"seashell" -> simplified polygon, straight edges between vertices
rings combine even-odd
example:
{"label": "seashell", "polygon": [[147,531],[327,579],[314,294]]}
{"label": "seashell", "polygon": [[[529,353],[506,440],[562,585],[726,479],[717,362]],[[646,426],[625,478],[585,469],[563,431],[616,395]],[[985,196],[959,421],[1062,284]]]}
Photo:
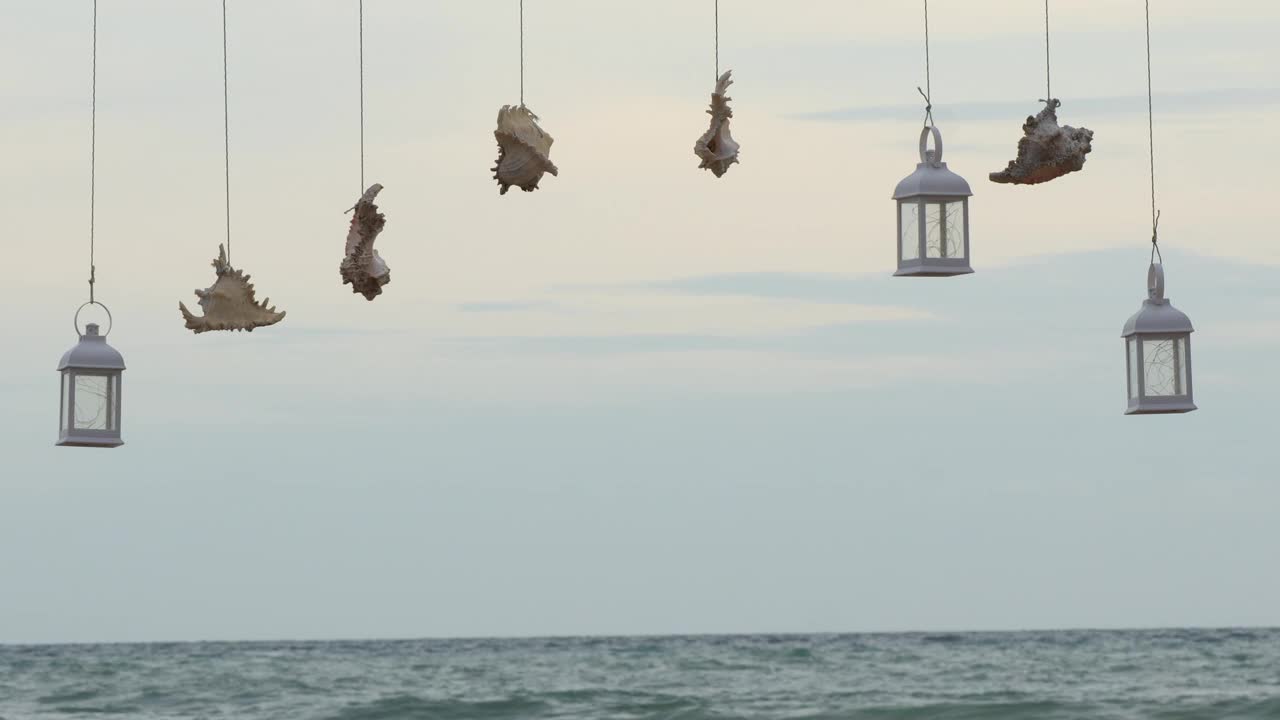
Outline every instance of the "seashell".
{"label": "seashell", "polygon": [[1031,185],[1046,182],[1066,174],[1082,169],[1087,155],[1091,150],[1092,130],[1058,125],[1056,109],[1061,103],[1056,99],[1050,99],[1043,110],[1033,117],[1029,116],[1023,126],[1024,136],[1019,140],[1017,158],[1009,163],[1006,170],[988,175],[992,182]]}
{"label": "seashell", "polygon": [[353,293],[363,294],[369,302],[382,293],[382,286],[390,282],[389,268],[373,246],[374,242],[385,225],[385,216],[379,213],[374,200],[384,186],[376,183],[368,188],[352,209],[354,211],[345,245],[345,254],[340,266],[340,271],[344,284],[351,284]]}
{"label": "seashell", "polygon": [[219,258],[212,262],[217,276],[215,283],[206,290],[194,290],[203,313],[203,317],[193,315],[181,301],[178,306],[185,320],[185,326],[197,334],[215,330],[240,330],[251,331],[255,328],[275,324],[285,317],[286,312],[277,312],[274,307],[268,307],[269,298],[259,303],[255,301],[254,286],[249,282],[250,276],[232,268],[227,261],[225,246],[219,245]]}
{"label": "seashell", "polygon": [[707,113],[711,115],[710,127],[697,141],[694,149],[696,154],[701,160],[700,168],[712,170],[716,177],[721,177],[731,165],[738,162],[739,145],[731,136],[729,126],[733,113],[727,102],[732,99],[726,95],[727,89],[733,82],[730,77],[732,71],[728,70],[719,77],[712,95],[711,106]]}
{"label": "seashell", "polygon": [[494,134],[499,146],[499,154],[493,171],[500,188],[500,194],[505,194],[511,185],[515,185],[527,192],[535,190],[544,173],[558,175],[558,170],[548,157],[554,139],[537,124],[538,117],[523,105],[517,106],[504,106],[500,109]]}

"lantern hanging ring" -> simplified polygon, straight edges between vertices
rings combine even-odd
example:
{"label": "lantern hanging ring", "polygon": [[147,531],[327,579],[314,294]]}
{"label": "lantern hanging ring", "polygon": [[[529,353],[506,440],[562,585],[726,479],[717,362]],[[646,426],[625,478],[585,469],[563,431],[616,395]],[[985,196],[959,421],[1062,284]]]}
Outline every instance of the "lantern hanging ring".
{"label": "lantern hanging ring", "polygon": [[83,309],[91,305],[96,305],[102,308],[106,313],[108,317],[108,325],[106,331],[100,334],[105,337],[109,334],[113,326],[113,317],[106,305],[95,300],[91,300],[82,304],[75,313],[73,320],[73,325],[76,331],[77,336],[83,336],[78,320],[79,316]]}
{"label": "lantern hanging ring", "polygon": [[[943,152],[943,141],[939,130],[934,125],[929,125],[922,129],[919,142],[919,157],[921,163],[930,164],[936,168],[942,168]],[[929,158],[928,139],[931,133],[934,143],[933,157]]]}
{"label": "lantern hanging ring", "polygon": [[1162,302],[1165,298],[1165,279],[1162,264],[1152,263],[1149,268],[1148,275],[1148,293],[1149,299]]}

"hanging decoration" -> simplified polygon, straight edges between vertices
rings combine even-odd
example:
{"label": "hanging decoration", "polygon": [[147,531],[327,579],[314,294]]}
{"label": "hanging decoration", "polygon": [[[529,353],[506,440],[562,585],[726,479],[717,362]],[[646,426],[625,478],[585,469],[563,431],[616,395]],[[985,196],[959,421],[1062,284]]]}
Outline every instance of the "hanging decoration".
{"label": "hanging decoration", "polygon": [[256,302],[254,286],[249,282],[250,276],[230,266],[225,246],[219,244],[219,257],[212,261],[216,276],[215,284],[204,290],[194,289],[204,316],[197,316],[190,312],[183,303],[179,303],[180,311],[185,320],[185,327],[196,333],[219,330],[238,330],[251,331],[255,328],[276,324],[285,317],[285,312],[277,312],[275,307],[269,305],[269,298],[261,302]]}
{"label": "hanging decoration", "polygon": [[382,287],[390,282],[389,268],[373,245],[385,225],[385,216],[379,212],[374,200],[384,186],[374,183],[363,195],[352,209],[354,211],[346,241],[344,258],[340,266],[343,283],[352,285],[353,293],[362,294],[370,302],[382,293]]}
{"label": "hanging decoration", "polygon": [[255,328],[275,324],[285,317],[285,313],[268,306],[269,299],[256,303],[253,285],[249,283],[250,276],[233,268],[230,262],[231,240],[230,213],[229,130],[226,0],[222,1],[222,23],[224,90],[224,186],[226,201],[226,245],[219,245],[219,255],[212,263],[216,276],[215,284],[204,290],[194,290],[204,317],[194,315],[181,301],[178,307],[185,321],[185,327],[197,334],[217,330],[238,330],[251,331]]}
{"label": "hanging decoration", "polygon": [[1062,102],[1052,97],[1051,89],[1049,27],[1049,0],[1045,1],[1046,98],[1041,100],[1046,105],[1035,117],[1029,116],[1022,127],[1024,135],[1019,141],[1017,157],[1003,171],[990,173],[990,180],[997,183],[1032,185],[1046,182],[1083,168],[1087,154],[1091,151],[1092,130],[1059,125],[1056,113]]}
{"label": "hanging decoration", "polygon": [[701,161],[699,168],[711,170],[718,179],[728,170],[729,166],[738,162],[739,144],[731,137],[729,124],[733,114],[728,102],[732,99],[726,95],[728,87],[733,83],[730,69],[720,74],[718,54],[719,26],[718,19],[718,0],[715,0],[715,87],[711,97],[711,107],[707,112],[711,117],[710,127],[695,143],[694,151]]}
{"label": "hanging decoration", "polygon": [[[72,322],[80,341],[62,356],[57,368],[61,376],[59,410],[59,435],[56,446],[113,448],[122,445],[121,426],[122,373],[126,369],[121,354],[105,342],[110,331],[111,312],[95,298],[96,269],[95,263],[96,137],[96,70],[97,4],[94,0],[92,8],[92,43],[89,229],[89,298],[76,312]],[[81,334],[79,319],[80,312],[92,305],[100,306],[108,318],[108,331],[101,334],[99,324],[89,322]]]}
{"label": "hanging decoration", "polygon": [[1186,413],[1197,409],[1193,399],[1190,336],[1194,330],[1188,316],[1174,308],[1165,296],[1165,280],[1162,257],[1158,243],[1158,226],[1160,214],[1156,207],[1150,37],[1149,0],[1145,3],[1149,125],[1149,153],[1151,174],[1152,244],[1148,278],[1148,296],[1137,313],[1129,318],[1122,331],[1126,351],[1128,403],[1125,414],[1153,414]]}
{"label": "hanging decoration", "polygon": [[549,173],[558,177],[558,169],[548,157],[554,139],[539,126],[537,116],[525,106],[524,98],[524,1],[519,1],[520,31],[520,106],[503,105],[498,114],[497,127],[494,134],[499,147],[499,154],[495,166],[492,170],[500,188],[500,194],[505,194],[513,184],[528,192],[536,190],[543,175]]}
{"label": "hanging decoration", "polygon": [[[353,293],[363,295],[370,302],[382,293],[382,287],[390,282],[389,267],[372,245],[385,225],[385,216],[379,213],[374,200],[384,186],[376,183],[364,190],[361,197],[350,211],[354,211],[345,245],[344,257],[340,265],[340,273],[344,284],[351,284]],[[359,10],[360,144],[360,186],[365,189],[364,114],[363,16],[363,0],[358,1]]]}
{"label": "hanging decoration", "polygon": [[[926,89],[917,88],[926,101],[925,122],[919,138],[919,163],[913,173],[899,182],[893,195],[897,205],[897,270],[894,276],[943,277],[972,273],[970,254],[968,200],[972,193],[966,180],[949,169],[943,159],[943,139],[933,120],[932,111],[929,49],[928,0],[924,0],[926,76]],[[930,135],[934,142],[934,150],[927,149]]]}

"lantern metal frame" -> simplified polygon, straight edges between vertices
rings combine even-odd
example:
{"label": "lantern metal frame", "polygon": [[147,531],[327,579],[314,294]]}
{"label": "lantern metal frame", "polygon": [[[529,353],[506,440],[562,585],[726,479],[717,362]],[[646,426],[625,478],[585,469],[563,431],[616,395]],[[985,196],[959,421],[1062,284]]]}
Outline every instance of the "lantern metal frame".
{"label": "lantern metal frame", "polygon": [[[1152,262],[1148,272],[1148,296],[1139,311],[1129,318],[1122,331],[1126,359],[1128,404],[1125,415],[1186,413],[1196,410],[1193,393],[1192,356],[1190,337],[1194,329],[1187,315],[1174,308],[1165,295],[1165,282],[1162,264]],[[1153,359],[1146,356],[1149,342],[1172,342],[1170,377],[1175,392],[1169,394],[1148,394],[1148,375]]]}
{"label": "lantern metal frame", "polygon": [[[969,207],[968,199],[973,194],[967,181],[949,169],[943,159],[943,143],[940,131],[934,125],[926,125],[921,132],[919,142],[919,164],[913,173],[899,182],[893,195],[897,209],[897,270],[893,275],[899,277],[946,277],[974,273],[971,265]],[[960,255],[947,255],[950,244],[948,235],[947,208],[957,203],[961,206],[963,235]],[[903,235],[903,214],[913,206],[916,210],[916,251],[913,257],[908,257],[904,251],[909,240]],[[928,209],[931,205],[941,207],[938,219],[938,256],[932,258],[929,253]],[[928,149],[928,140],[931,134],[934,141],[934,150]]]}
{"label": "lantern metal frame", "polygon": [[[121,438],[122,375],[125,365],[121,354],[105,342],[113,323],[110,311],[101,303],[90,301],[79,308],[73,321],[80,341],[63,355],[57,368],[61,376],[60,385],[59,436],[56,446],[114,448],[124,444]],[[106,419],[104,428],[77,428],[76,406],[77,380],[83,377],[105,378],[106,393],[104,399]],[[90,305],[99,305],[108,315],[108,332],[100,334],[98,324],[89,323],[81,334],[78,319],[81,310]]]}

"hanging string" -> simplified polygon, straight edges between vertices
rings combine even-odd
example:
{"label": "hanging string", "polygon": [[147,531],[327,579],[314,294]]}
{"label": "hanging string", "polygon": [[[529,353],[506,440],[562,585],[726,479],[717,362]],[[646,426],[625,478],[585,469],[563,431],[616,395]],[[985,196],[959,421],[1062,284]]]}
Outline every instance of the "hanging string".
{"label": "hanging string", "polygon": [[718,15],[719,0],[715,0],[714,5],[714,15],[715,61],[715,73],[714,82],[718,83],[720,75],[719,70],[719,26]]}
{"label": "hanging string", "polygon": [[520,35],[520,102],[522,109],[525,105],[524,100],[525,51],[524,50],[524,0],[519,0],[519,7]]}
{"label": "hanging string", "polygon": [[926,102],[925,115],[925,127],[932,127],[934,122],[932,114],[931,87],[931,75],[929,47],[928,0],[924,0],[924,19],[925,41],[926,73],[926,89],[922,90],[918,85],[917,89],[924,98]]}
{"label": "hanging string", "polygon": [[1152,235],[1152,260],[1159,258],[1163,263],[1158,244],[1158,225],[1160,214],[1156,206],[1153,115],[1151,59],[1150,40],[1150,21],[1149,0],[1145,0],[1145,7],[1147,70],[1148,98],[1149,140],[1150,174],[1151,178]]}
{"label": "hanging string", "polygon": [[358,8],[359,22],[359,109],[360,131],[360,193],[363,194],[365,187],[365,131],[364,108],[364,72],[363,49],[363,0],[359,0]]}
{"label": "hanging string", "polygon": [[1049,11],[1049,0],[1045,0],[1045,43],[1046,65],[1046,96],[1045,103],[1052,103],[1053,96],[1051,90],[1050,59]]}
{"label": "hanging string", "polygon": [[222,31],[224,83],[224,165],[226,232],[226,246],[227,264],[231,265],[231,223],[229,165],[229,117],[228,84],[227,37],[227,23],[226,0],[222,0]]}
{"label": "hanging string", "polygon": [[95,214],[96,192],[96,55],[97,33],[97,0],[93,0],[92,32],[91,91],[91,136],[90,159],[90,246],[89,301],[92,304],[96,302],[94,293],[96,277],[95,256]]}

